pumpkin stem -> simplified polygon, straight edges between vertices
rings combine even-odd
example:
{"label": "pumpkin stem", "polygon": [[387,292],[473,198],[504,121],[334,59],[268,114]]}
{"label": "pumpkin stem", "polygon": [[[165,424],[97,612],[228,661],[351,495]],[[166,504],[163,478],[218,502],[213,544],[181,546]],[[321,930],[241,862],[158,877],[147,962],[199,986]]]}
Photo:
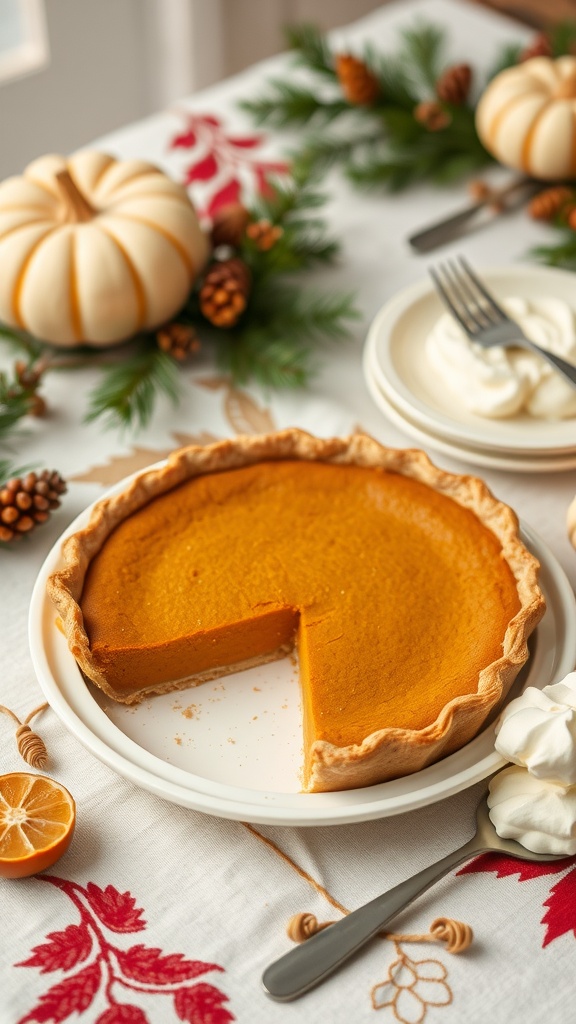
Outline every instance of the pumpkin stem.
{"label": "pumpkin stem", "polygon": [[567,77],[560,81],[554,93],[555,99],[571,99],[576,97],[576,71],[572,71]]}
{"label": "pumpkin stem", "polygon": [[92,220],[96,212],[79,189],[71,176],[69,171],[66,169],[56,174],[56,180],[67,208],[67,220],[78,222],[83,222]]}

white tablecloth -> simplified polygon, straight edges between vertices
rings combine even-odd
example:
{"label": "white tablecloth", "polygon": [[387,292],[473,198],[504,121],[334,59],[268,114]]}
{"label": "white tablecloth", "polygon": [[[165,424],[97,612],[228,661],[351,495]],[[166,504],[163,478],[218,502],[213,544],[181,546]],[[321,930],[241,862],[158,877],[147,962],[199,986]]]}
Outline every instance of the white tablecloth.
{"label": "white tablecloth", "polygon": [[[344,907],[353,909],[460,845],[470,836],[482,784],[419,810],[366,823],[304,828],[258,825],[258,836],[242,824],[177,806],[125,780],[92,756],[49,709],[36,724],[51,754],[50,772],[70,789],[78,804],[77,831],[69,851],[45,876],[2,882],[0,1023],[78,1020],[85,1024],[167,1024],[178,1019],[203,1024],[331,1021],[338,1024],[376,1020],[502,1022],[565,1024],[573,1014],[573,970],[576,930],[576,872],[569,864],[521,867],[512,861],[481,861],[463,875],[450,874],[393,923],[401,932],[427,932],[433,918],[449,917],[471,924],[476,940],[468,952],[454,957],[441,946],[377,941],[332,979],[294,1004],[273,1004],[259,987],[263,967],[290,947],[284,926],[297,911],[311,911],[320,921],[340,917],[319,886]],[[68,523],[118,477],[159,458],[185,436],[234,434],[226,387],[207,389],[200,381],[216,372],[206,356],[187,374],[185,398],[177,410],[162,404],[148,428],[132,439],[83,421],[92,370],[49,376],[44,390],[52,412],[11,442],[15,459],[57,468],[71,483],[62,508],[18,550],[0,553],[2,666],[0,700],[22,716],[43,700],[28,653],[27,618],[31,591],[44,558]],[[318,287],[356,292],[363,319],[351,341],[324,348],[313,386],[294,395],[265,395],[254,388],[244,389],[247,401],[267,410],[275,426],[298,425],[323,433],[343,433],[357,425],[392,447],[411,443],[374,408],[362,376],[361,352],[367,326],[378,308],[399,290],[425,276],[428,260],[411,252],[405,239],[411,232],[468,201],[465,185],[439,191],[423,185],[395,197],[354,192],[336,170],[326,179],[328,222],[343,246],[339,266],[313,275]],[[346,50],[365,39],[392,51],[398,27],[424,17],[447,27],[453,60],[489,63],[502,42],[527,38],[527,30],[486,10],[450,0],[413,0],[391,4],[333,37]],[[150,158],[181,179],[191,154],[169,146],[190,111],[219,115],[237,133],[253,129],[235,101],[259,94],[270,74],[286,74],[289,57],[277,57],[144,122],[96,143],[117,155]],[[483,470],[480,475],[545,540],[575,586],[576,556],[567,539],[564,515],[576,489],[574,472],[539,475]],[[518,212],[465,239],[465,251],[478,268],[519,262],[547,231]],[[1,772],[25,769],[16,752],[9,719],[2,718]],[[405,965],[397,987],[383,987],[392,963],[404,955],[429,964]],[[287,153],[290,137],[270,134],[265,151],[276,156]],[[471,471],[469,466],[431,453],[438,464],[458,472]],[[462,242],[442,252],[462,251]]]}

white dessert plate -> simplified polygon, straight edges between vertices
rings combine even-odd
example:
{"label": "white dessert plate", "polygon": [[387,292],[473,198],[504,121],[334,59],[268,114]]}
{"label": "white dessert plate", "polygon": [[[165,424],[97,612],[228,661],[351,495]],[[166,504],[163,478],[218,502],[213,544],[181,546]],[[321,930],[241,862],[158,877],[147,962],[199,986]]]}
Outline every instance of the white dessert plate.
{"label": "white dessert plate", "polygon": [[519,453],[513,454],[499,453],[491,449],[485,450],[456,444],[416,424],[393,404],[380,387],[372,368],[370,357],[370,349],[366,347],[364,353],[363,369],[366,384],[375,404],[390,422],[425,449],[431,449],[468,464],[485,468],[524,473],[546,473],[559,472],[576,469],[576,450],[571,453],[528,456]]}
{"label": "white dessert plate", "polygon": [[[430,281],[425,280],[400,292],[378,312],[369,330],[366,345],[375,378],[388,400],[415,424],[457,444],[501,453],[539,456],[576,451],[576,419],[556,420],[535,419],[525,414],[504,419],[493,420],[470,413],[456,395],[448,391],[441,378],[429,364],[425,352],[425,340],[431,328],[445,310]],[[552,268],[518,265],[507,269],[478,269],[497,298],[547,296],[563,299],[576,310],[576,296],[573,273]]]}
{"label": "white dessert plate", "polygon": [[[300,792],[298,773],[302,752],[299,687],[293,658],[190,689],[154,698],[132,708],[112,702],[84,680],[58,626],[57,614],[46,592],[47,577],[62,565],[61,539],[87,524],[91,506],[72,523],[45,561],[34,587],[29,614],[29,640],[34,667],[45,697],[70,732],[98,759],[138,786],[175,803],[224,818],[293,826],[343,824],[394,815],[438,801],[481,781],[503,766],[504,761],[494,749],[494,729],[492,724],[464,748],[427,769],[404,778],[363,789],[331,793],[307,794]],[[542,564],[542,585],[547,601],[547,612],[534,634],[530,661],[515,684],[513,695],[524,685],[542,687],[565,676],[576,664],[576,601],[567,578],[551,552],[532,530],[525,528],[525,541]]]}

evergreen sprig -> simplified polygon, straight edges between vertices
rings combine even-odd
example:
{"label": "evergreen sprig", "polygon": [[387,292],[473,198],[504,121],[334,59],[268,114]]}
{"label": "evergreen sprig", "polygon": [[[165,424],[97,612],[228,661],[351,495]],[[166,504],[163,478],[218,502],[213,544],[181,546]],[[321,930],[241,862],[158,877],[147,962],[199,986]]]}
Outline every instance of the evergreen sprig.
{"label": "evergreen sprig", "polygon": [[537,261],[550,266],[575,271],[576,267],[576,231],[568,228],[564,224],[560,229],[559,241],[548,245],[542,245],[532,248],[529,255]]}
{"label": "evergreen sprig", "polygon": [[342,340],[349,332],[349,325],[358,315],[350,295],[332,295],[304,292],[301,288],[284,283],[276,285],[273,291],[256,293],[250,304],[244,323],[219,340],[218,355],[220,366],[231,374],[236,383],[244,384],[252,377],[265,386],[276,388],[300,386],[306,383],[314,369],[314,359],[310,343],[329,338]]}
{"label": "evergreen sprig", "polygon": [[380,87],[379,96],[369,105],[353,105],[344,98],[334,60],[329,54],[327,44],[318,31],[308,26],[302,32],[292,29],[289,40],[297,49],[297,63],[314,76],[321,75],[322,89],[302,82],[272,80],[266,95],[240,104],[260,123],[282,128],[306,126],[329,129],[305,138],[294,157],[296,168],[326,170],[337,162],[351,181],[360,186],[381,185],[394,192],[421,180],[447,183],[489,164],[492,159],[479,140],[475,128],[473,106],[442,103],[447,115],[447,125],[439,131],[431,131],[415,115],[419,102],[436,98],[436,85],[445,65],[446,36],[439,26],[422,22],[401,32],[397,53],[392,57],[378,52],[369,43],[358,55],[370,73],[376,77]]}
{"label": "evergreen sprig", "polygon": [[152,416],[157,398],[162,394],[168,397],[173,404],[177,403],[179,395],[178,367],[174,360],[160,349],[151,337],[145,335],[136,339],[130,346],[131,351],[104,371],[100,381],[91,394],[86,422],[102,418],[106,425],[127,428],[142,428],[148,424]]}

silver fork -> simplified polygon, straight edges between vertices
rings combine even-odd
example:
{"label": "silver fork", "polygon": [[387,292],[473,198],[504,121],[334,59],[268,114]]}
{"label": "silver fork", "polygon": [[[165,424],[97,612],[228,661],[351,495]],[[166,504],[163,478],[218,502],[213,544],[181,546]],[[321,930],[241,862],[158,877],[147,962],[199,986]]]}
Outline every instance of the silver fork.
{"label": "silver fork", "polygon": [[513,321],[497,302],[463,257],[454,260],[429,270],[436,289],[442,300],[469,339],[487,348],[497,346],[508,347],[513,346],[525,348],[537,353],[548,362],[576,388],[576,366],[539,346],[526,336],[517,323]]}

